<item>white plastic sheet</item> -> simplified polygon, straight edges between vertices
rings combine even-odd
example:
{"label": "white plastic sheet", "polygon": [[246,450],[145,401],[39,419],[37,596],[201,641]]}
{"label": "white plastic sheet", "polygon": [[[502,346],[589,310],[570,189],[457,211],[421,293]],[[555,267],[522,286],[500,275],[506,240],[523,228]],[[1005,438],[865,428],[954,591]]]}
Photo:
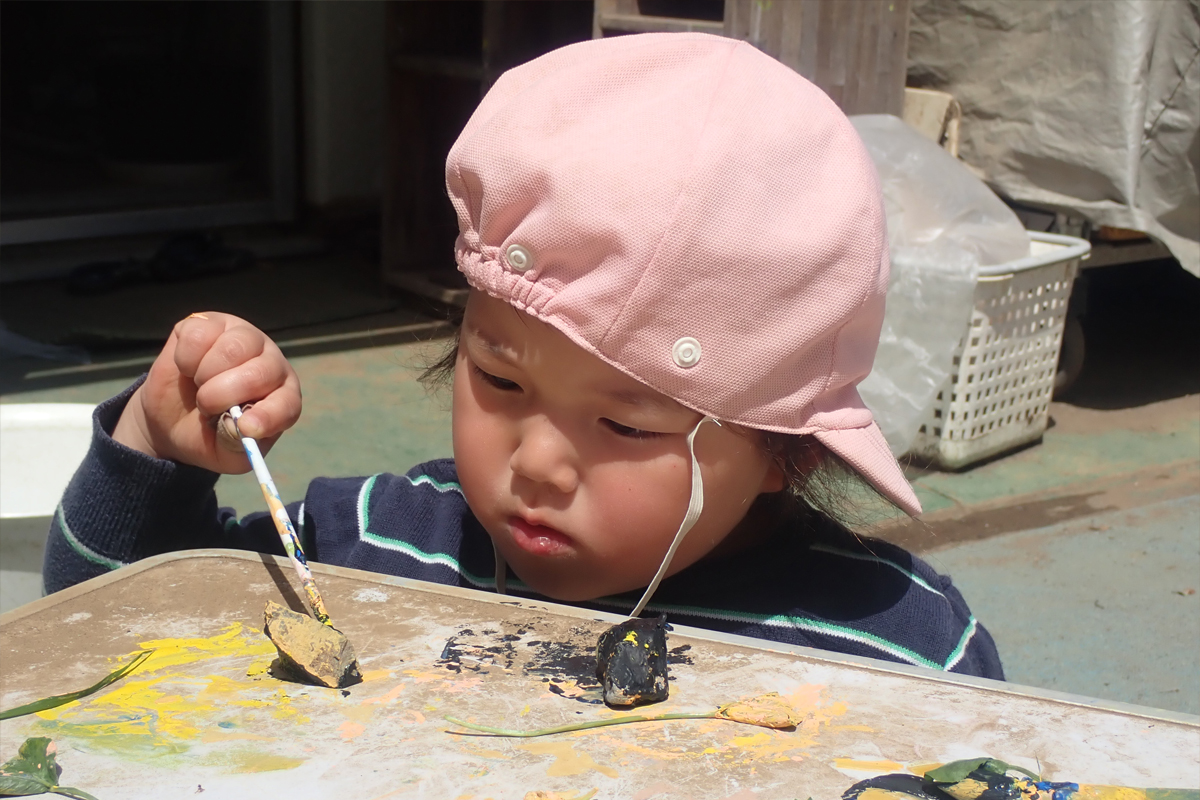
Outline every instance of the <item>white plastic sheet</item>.
{"label": "white plastic sheet", "polygon": [[950,91],[964,107],[959,154],[966,162],[981,170],[996,189],[1016,200],[1046,205],[1085,217],[1095,224],[1142,230],[1163,242],[1186,269],[1200,276],[1200,134],[1200,0],[1037,0],[913,0],[909,45],[909,85]]}
{"label": "white plastic sheet", "polygon": [[871,409],[894,455],[908,452],[921,424],[931,412],[938,392],[950,375],[954,352],[968,325],[979,267],[1016,261],[1029,255],[1029,236],[1013,212],[980,180],[952,156],[894,116],[867,115],[850,118],[873,158],[880,180],[886,208],[892,268],[885,317],[873,371],[858,387],[866,405]]}

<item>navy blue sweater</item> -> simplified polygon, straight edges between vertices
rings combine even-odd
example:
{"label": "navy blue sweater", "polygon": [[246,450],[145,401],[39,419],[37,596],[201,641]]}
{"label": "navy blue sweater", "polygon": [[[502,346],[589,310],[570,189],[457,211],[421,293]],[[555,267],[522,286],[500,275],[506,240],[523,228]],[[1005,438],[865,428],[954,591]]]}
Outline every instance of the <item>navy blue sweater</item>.
{"label": "navy blue sweater", "polygon": [[[649,607],[676,623],[965,674],[1004,679],[993,638],[977,622],[951,581],[911,554],[886,542],[857,536],[827,518],[782,521],[764,543],[724,558],[703,560],[664,580]],[[43,572],[46,590],[52,592],[158,553],[204,547],[224,547],[284,554],[273,523],[265,511],[238,518],[232,509],[218,508],[214,491],[217,473],[147,456],[114,442],[110,436],[133,388],[96,408],[92,446],[65,493],[49,533]],[[402,476],[381,474],[365,478],[323,478],[312,481],[303,502],[288,505],[309,560],[462,587],[495,589],[492,543],[465,503],[452,459],[423,463]],[[641,592],[579,604],[615,612],[630,611]],[[518,580],[507,581],[510,593],[537,598]]]}

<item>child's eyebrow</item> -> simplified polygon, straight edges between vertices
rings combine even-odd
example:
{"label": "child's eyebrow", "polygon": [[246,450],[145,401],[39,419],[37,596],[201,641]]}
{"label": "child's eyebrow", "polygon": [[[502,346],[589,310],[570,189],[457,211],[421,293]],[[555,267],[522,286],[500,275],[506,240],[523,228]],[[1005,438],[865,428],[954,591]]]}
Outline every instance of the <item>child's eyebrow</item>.
{"label": "child's eyebrow", "polygon": [[511,360],[512,352],[512,348],[494,339],[478,328],[474,326],[464,326],[464,330],[467,336],[490,353],[496,357]]}

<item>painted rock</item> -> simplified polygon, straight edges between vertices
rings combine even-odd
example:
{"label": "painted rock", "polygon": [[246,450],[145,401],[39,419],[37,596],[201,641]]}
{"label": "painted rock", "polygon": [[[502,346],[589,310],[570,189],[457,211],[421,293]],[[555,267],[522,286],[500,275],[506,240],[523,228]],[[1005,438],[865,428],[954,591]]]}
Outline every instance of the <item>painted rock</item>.
{"label": "painted rock", "polygon": [[661,702],[669,696],[666,633],[666,615],[655,619],[632,619],[608,629],[599,638],[597,646],[597,675],[602,684],[605,702],[611,706],[625,707]]}
{"label": "painted rock", "polygon": [[264,633],[277,649],[279,657],[272,665],[272,673],[285,680],[339,688],[360,682],[361,678],[353,647],[342,633],[305,614],[300,614],[268,600],[264,613]]}

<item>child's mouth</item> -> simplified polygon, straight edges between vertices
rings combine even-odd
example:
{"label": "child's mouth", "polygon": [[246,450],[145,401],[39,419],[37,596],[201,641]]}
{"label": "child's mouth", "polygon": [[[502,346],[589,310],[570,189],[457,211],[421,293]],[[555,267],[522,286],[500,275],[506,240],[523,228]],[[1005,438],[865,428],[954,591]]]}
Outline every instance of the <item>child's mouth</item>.
{"label": "child's mouth", "polygon": [[515,543],[524,550],[535,555],[553,555],[562,552],[569,547],[571,542],[570,538],[561,532],[553,528],[529,522],[518,516],[509,518],[509,525]]}

